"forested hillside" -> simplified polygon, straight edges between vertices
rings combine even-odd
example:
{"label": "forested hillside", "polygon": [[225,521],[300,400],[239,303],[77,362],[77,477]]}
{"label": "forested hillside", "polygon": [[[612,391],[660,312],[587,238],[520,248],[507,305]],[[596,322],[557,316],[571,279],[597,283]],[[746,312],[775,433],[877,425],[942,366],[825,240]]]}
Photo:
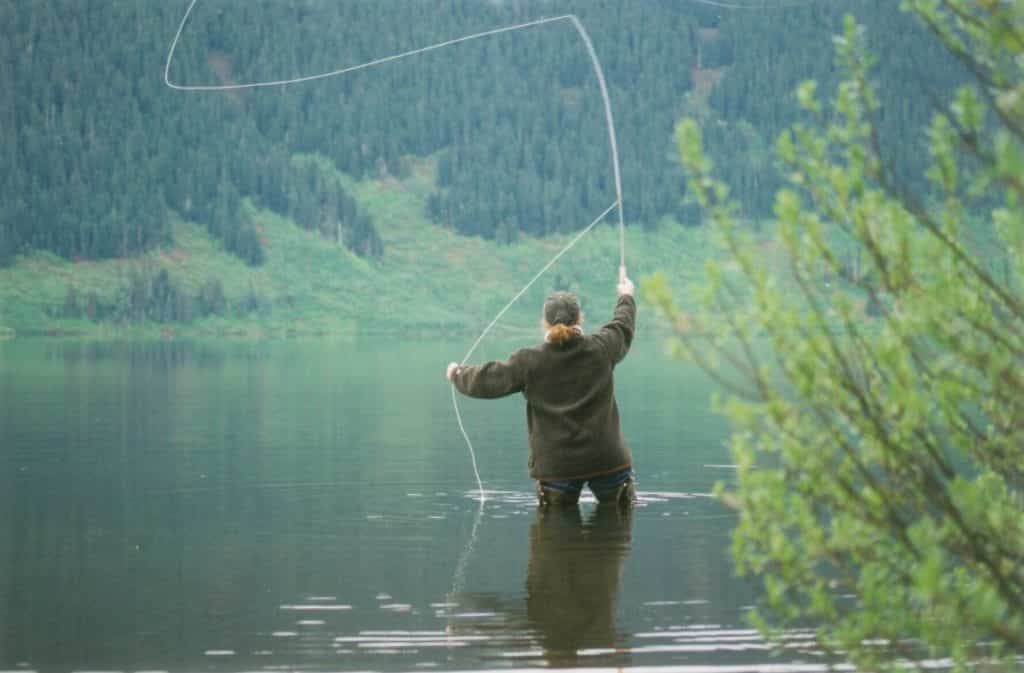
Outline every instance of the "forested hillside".
{"label": "forested hillside", "polygon": [[922,173],[927,162],[926,129],[936,109],[967,76],[966,71],[914,17],[898,10],[899,3],[891,0],[845,0],[833,2],[807,2],[804,6],[770,11],[723,11],[720,27],[704,57],[704,68],[723,75],[710,91],[706,110],[693,110],[695,116],[703,117],[708,147],[720,173],[752,218],[770,214],[775,193],[782,183],[774,164],[776,138],[782,130],[799,120],[794,91],[801,81],[815,79],[822,93],[833,92],[838,74],[832,37],[841,33],[842,18],[850,13],[866,28],[867,42],[877,62],[873,74],[879,94],[880,108],[876,113],[884,154],[891,167],[911,189],[926,189]]}
{"label": "forested hillside", "polygon": [[[188,2],[41,0],[0,0],[0,84],[7,93],[0,101],[0,152],[0,264],[35,248],[73,259],[123,257],[172,243],[173,217],[200,223],[229,250],[253,266],[263,262],[265,242],[244,201],[280,214],[364,256],[387,254],[378,229],[338,180],[326,179],[315,163],[293,164],[295,154],[318,154],[353,178],[402,178],[410,157],[434,157],[436,193],[426,202],[433,221],[458,233],[502,240],[580,229],[615,199],[600,93],[586,51],[569,22],[560,22],[460,45],[337,78],[284,87],[221,93],[188,93],[169,90],[162,81],[167,49]],[[731,10],[683,0],[656,2],[513,0],[506,1],[308,0],[199,0],[182,36],[170,74],[177,83],[216,84],[282,78],[335,69],[462,35],[547,16],[575,12],[588,28],[606,72],[619,132],[626,218],[633,225],[693,226],[698,217],[683,201],[683,179],[671,151],[671,129],[682,113],[702,117],[716,164],[752,217],[767,216],[775,180],[771,149],[776,132],[796,117],[791,91],[802,79],[817,77],[828,87],[833,77],[831,36],[848,10],[868,26],[880,57],[881,114],[892,157],[907,172],[920,152],[918,129],[932,109],[928,92],[941,96],[959,76],[893,0],[856,0],[848,2],[766,3],[763,10]]]}

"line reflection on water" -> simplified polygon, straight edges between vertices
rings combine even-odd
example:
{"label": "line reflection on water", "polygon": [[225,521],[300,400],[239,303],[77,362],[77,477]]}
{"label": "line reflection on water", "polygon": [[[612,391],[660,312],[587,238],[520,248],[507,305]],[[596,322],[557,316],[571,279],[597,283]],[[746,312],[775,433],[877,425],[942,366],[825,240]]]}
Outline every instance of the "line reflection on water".
{"label": "line reflection on water", "polygon": [[[470,590],[466,576],[483,517],[498,518],[497,510],[512,507],[520,514],[534,501],[531,493],[492,490],[475,513],[471,534],[457,566],[453,588],[445,601],[429,603],[434,617],[445,622],[444,630],[360,630],[357,634],[333,636],[333,647],[338,654],[366,653],[389,657],[441,650],[472,650],[469,661],[491,662],[505,670],[505,662],[524,661],[554,669],[601,670],[669,670],[639,663],[664,661],[664,655],[715,654],[751,655],[755,661],[712,665],[681,664],[670,670],[716,673],[742,672],[762,673],[827,671],[826,663],[800,661],[766,664],[756,662],[779,647],[765,641],[755,630],[709,623],[657,627],[652,631],[631,632],[618,626],[617,609],[624,567],[632,551],[634,519],[638,510],[664,502],[711,497],[707,494],[663,491],[641,493],[640,506],[632,509],[598,506],[534,509],[528,532],[528,555],[521,597]],[[803,657],[824,662],[823,654],[816,648],[814,630],[791,630],[781,636],[782,647],[792,657]],[[646,601],[643,607],[674,608],[709,605],[706,599]],[[417,667],[438,667],[441,663],[436,658],[416,663]]]}
{"label": "line reflection on water", "polygon": [[[728,428],[708,410],[709,385],[695,372],[668,366],[652,342],[638,343],[621,381],[623,411],[642,471],[638,506],[624,519],[605,521],[589,493],[577,511],[544,519],[521,471],[525,438],[519,401],[486,403],[486,433],[491,451],[483,468],[493,480],[484,510],[479,510],[450,423],[446,396],[435,396],[436,364],[451,349],[447,340],[373,339],[362,342],[83,344],[52,341],[0,343],[0,390],[4,391],[0,497],[0,669],[20,671],[157,670],[232,673],[244,670],[461,670],[574,665],[593,671],[622,666],[647,671],[824,671],[825,664],[809,651],[766,652],[758,636],[741,628],[757,590],[732,574],[727,542],[734,516],[708,495],[717,480],[736,478],[722,443]],[[459,583],[451,580],[469,538],[476,538]],[[792,642],[803,649],[808,639],[795,632]]]}
{"label": "line reflection on water", "polygon": [[[580,652],[603,647],[617,665],[628,665],[628,652],[624,647],[630,636],[617,630],[615,612],[623,566],[631,550],[633,510],[598,506],[585,518],[578,507],[569,508],[537,509],[528,533],[529,555],[525,581],[525,597],[517,600],[486,593],[475,593],[465,590],[465,569],[471,554],[463,553],[450,600],[435,604],[434,616],[447,622],[444,632],[414,631],[361,631],[358,635],[335,637],[336,646],[391,652],[424,648],[458,648],[473,644],[492,650],[491,658],[536,657],[553,666],[575,666]],[[527,494],[505,492],[490,500],[520,505]],[[468,548],[471,552],[483,507],[478,512]]]}
{"label": "line reflection on water", "polygon": [[[332,614],[354,613],[347,625],[381,624],[366,612],[370,605],[353,607],[352,601],[340,602],[335,595],[306,596],[278,605],[279,611],[324,618],[294,621],[301,630],[276,630],[267,634],[280,643],[287,642],[291,656],[326,650],[360,668],[377,660],[387,668],[431,668],[487,664],[503,667],[518,660],[555,668],[613,665],[618,669],[635,667],[637,663],[662,663],[666,654],[755,652],[760,659],[773,648],[751,630],[709,624],[663,627],[638,633],[619,623],[617,612],[624,568],[633,549],[633,524],[638,511],[660,516],[666,503],[710,498],[709,494],[671,491],[641,491],[637,508],[623,510],[587,502],[572,508],[538,509],[531,492],[492,489],[481,503],[475,490],[463,496],[480,504],[472,510],[461,509],[462,516],[474,512],[470,532],[456,564],[451,588],[444,598],[421,605],[401,601],[385,591],[372,596],[377,610],[406,620],[410,628],[363,628],[345,633],[344,626],[329,621]],[[519,593],[475,591],[470,571],[485,519],[491,520],[524,515],[530,517],[526,537],[528,555]],[[673,609],[707,605],[710,600],[694,599],[643,601],[644,608]],[[411,523],[415,517],[404,510],[376,515],[382,522]],[[789,636],[802,654],[813,655],[811,635],[796,633]],[[439,507],[459,515],[459,506],[437,501],[424,512]],[[417,628],[429,614],[445,628]],[[485,566],[495,559],[488,556],[477,561]],[[406,497],[422,498],[417,491]]]}

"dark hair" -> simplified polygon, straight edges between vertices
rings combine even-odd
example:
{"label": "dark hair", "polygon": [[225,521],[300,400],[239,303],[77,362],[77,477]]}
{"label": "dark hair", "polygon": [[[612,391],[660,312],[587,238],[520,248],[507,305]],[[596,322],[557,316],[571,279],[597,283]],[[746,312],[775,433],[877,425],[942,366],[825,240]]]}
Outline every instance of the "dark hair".
{"label": "dark hair", "polygon": [[573,325],[579,322],[581,312],[578,300],[574,294],[566,292],[555,292],[546,299],[543,312],[544,318],[548,324],[553,326],[558,324]]}

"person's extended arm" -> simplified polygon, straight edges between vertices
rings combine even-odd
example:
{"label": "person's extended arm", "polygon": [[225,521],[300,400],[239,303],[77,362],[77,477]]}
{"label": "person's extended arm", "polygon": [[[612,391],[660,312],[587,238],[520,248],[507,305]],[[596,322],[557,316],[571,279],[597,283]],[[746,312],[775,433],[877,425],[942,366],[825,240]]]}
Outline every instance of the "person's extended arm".
{"label": "person's extended arm", "polygon": [[604,325],[595,336],[602,342],[613,363],[618,363],[625,357],[631,345],[635,329],[636,304],[633,297],[634,285],[627,275],[624,267],[620,267],[619,282],[617,288],[618,299],[614,312],[612,320]]}
{"label": "person's extended arm", "polygon": [[460,392],[470,397],[483,398],[496,398],[522,391],[525,386],[525,380],[522,363],[515,353],[506,361],[493,361],[477,366],[461,366],[456,363],[450,363],[445,374]]}

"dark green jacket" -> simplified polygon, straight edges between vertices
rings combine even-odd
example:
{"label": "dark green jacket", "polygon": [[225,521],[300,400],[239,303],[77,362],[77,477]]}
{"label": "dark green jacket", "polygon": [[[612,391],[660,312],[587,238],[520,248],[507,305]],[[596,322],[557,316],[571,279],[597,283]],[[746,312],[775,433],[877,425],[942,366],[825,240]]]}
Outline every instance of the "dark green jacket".
{"label": "dark green jacket", "polygon": [[560,346],[546,343],[516,351],[506,361],[494,361],[478,366],[462,366],[451,377],[457,389],[465,395],[480,398],[496,398],[519,392],[525,396],[530,448],[529,469],[531,478],[545,481],[589,478],[631,467],[631,454],[620,430],[618,410],[614,395],[613,369],[627,354],[634,334],[636,305],[632,296],[624,295],[618,299],[613,319],[594,334],[579,336]]}

